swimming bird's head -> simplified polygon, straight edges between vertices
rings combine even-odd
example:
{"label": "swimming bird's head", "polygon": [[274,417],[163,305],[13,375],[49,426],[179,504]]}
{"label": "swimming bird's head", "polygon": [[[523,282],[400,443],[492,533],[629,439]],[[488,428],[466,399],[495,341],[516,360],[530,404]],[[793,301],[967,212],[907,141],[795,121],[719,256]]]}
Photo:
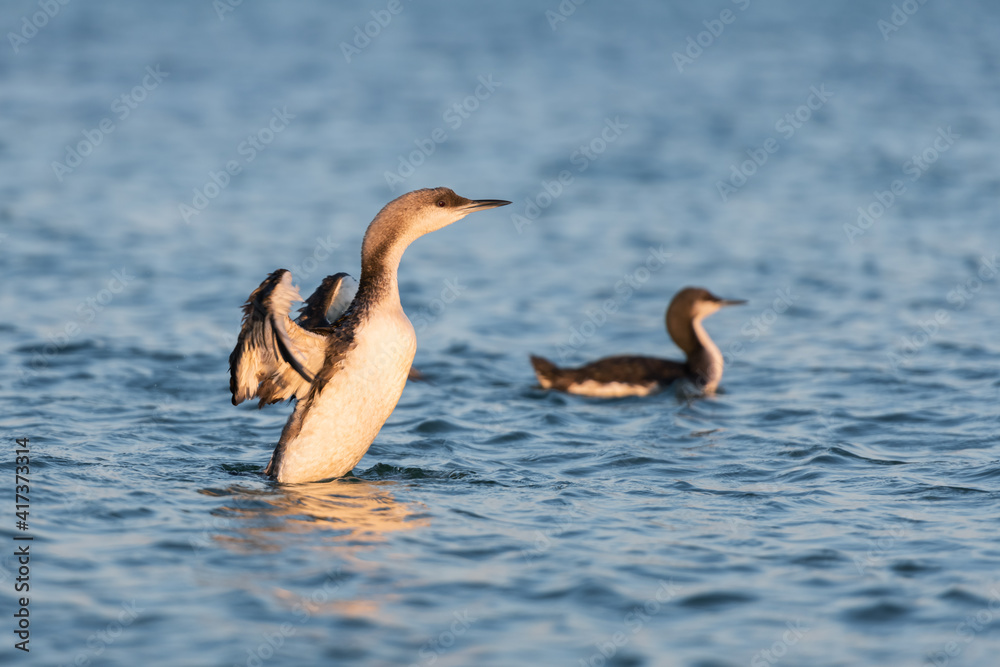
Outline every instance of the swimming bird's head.
{"label": "swimming bird's head", "polygon": [[692,325],[726,306],[746,304],[745,300],[722,299],[704,288],[686,287],[676,294],[668,307],[666,314],[666,326],[671,337],[686,353],[695,345],[694,334],[692,330]]}

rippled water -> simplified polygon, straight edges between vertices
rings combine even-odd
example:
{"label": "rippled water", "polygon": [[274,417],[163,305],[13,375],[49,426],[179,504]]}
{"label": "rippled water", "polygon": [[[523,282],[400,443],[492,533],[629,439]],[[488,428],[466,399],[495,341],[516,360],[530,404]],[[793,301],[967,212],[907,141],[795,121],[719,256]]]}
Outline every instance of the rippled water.
{"label": "rippled water", "polygon": [[[471,5],[407,1],[358,53],[342,47],[390,4],[241,4],[222,14],[205,2],[67,4],[28,40],[0,45],[0,290],[5,462],[16,437],[31,437],[32,629],[30,656],[13,649],[13,549],[0,548],[1,662],[46,665],[735,665],[989,665],[1000,648],[998,295],[1000,152],[998,11],[988,2],[926,3],[907,18],[887,3],[584,3],[559,22],[557,2]],[[514,206],[476,215],[413,244],[400,267],[402,301],[419,332],[416,365],[430,381],[411,385],[353,478],[281,488],[259,476],[290,409],[229,405],[227,369],[243,299],[269,271],[284,266],[309,291],[329,272],[358,272],[360,235],[382,204],[405,190],[438,184],[470,197],[512,199]],[[603,402],[538,390],[526,357],[533,352],[574,363],[622,352],[678,356],[663,332],[663,311],[672,293],[690,283],[751,304],[714,315],[707,327],[728,356],[723,395],[693,402],[673,394]],[[20,0],[0,8],[1,32],[19,31],[40,6]],[[0,534],[13,545],[12,464],[7,464]],[[101,141],[69,171],[53,166],[88,138]],[[652,252],[669,256],[651,273],[642,268]]]}

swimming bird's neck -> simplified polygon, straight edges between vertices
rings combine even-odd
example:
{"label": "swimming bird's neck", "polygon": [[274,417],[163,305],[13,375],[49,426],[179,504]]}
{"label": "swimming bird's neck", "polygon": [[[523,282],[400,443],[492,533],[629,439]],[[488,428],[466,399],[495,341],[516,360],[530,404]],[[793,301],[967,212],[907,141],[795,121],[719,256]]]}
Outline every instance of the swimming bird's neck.
{"label": "swimming bird's neck", "polygon": [[724,361],[722,353],[706,332],[703,326],[701,317],[694,317],[682,327],[671,327],[670,333],[675,342],[686,354],[688,369],[705,393],[714,393],[722,377]]}

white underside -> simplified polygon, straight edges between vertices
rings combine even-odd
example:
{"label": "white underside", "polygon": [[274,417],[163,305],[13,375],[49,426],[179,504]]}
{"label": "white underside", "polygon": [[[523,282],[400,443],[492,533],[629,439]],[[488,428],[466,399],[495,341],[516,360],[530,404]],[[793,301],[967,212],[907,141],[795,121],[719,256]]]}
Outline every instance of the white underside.
{"label": "white underside", "polygon": [[[647,396],[660,390],[660,385],[654,382],[643,384],[633,384],[617,382],[611,382],[605,383],[592,380],[575,383],[568,386],[566,391],[570,393],[587,396],[608,398],[632,396]],[[542,383],[543,388],[549,388],[552,383]]]}
{"label": "white underside", "polygon": [[355,336],[356,345],[342,362],[342,366],[306,408],[306,401],[299,401],[295,412],[301,415],[302,423],[299,433],[285,445],[283,456],[276,463],[274,473],[277,480],[283,483],[307,482],[341,476],[351,471],[364,455],[395,407],[405,386],[416,348],[416,339],[412,325],[399,306],[381,311],[370,312],[368,320],[360,326]]}

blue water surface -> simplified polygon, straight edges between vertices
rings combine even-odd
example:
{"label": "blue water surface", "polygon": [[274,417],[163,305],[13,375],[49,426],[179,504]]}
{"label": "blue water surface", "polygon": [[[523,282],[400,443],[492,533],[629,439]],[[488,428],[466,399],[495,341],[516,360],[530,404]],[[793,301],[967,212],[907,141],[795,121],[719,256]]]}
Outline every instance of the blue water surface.
{"label": "blue water surface", "polygon": [[[0,541],[0,663],[40,665],[608,665],[995,665],[1000,648],[1000,338],[1000,113],[1000,12],[994,2],[585,2],[248,2],[196,0],[161,3],[7,1],[0,10],[0,307],[0,405],[4,453]],[[412,384],[352,477],[323,483],[282,487],[260,477],[290,407],[231,406],[226,366],[246,296],[272,269],[288,267],[306,293],[337,270],[358,275],[361,234],[381,205],[407,190],[440,184],[471,198],[508,198],[514,205],[476,215],[414,243],[400,266],[401,299],[419,334],[415,364],[429,381]],[[721,395],[696,401],[674,393],[606,401],[548,393],[537,388],[528,354],[573,364],[620,352],[679,357],[662,328],[665,304],[685,284],[750,303],[715,314],[706,325],[728,358]],[[14,535],[32,534],[30,655],[16,649]],[[31,438],[30,531],[14,527],[14,437]]]}

